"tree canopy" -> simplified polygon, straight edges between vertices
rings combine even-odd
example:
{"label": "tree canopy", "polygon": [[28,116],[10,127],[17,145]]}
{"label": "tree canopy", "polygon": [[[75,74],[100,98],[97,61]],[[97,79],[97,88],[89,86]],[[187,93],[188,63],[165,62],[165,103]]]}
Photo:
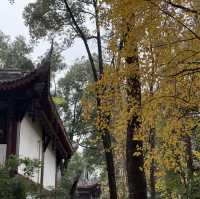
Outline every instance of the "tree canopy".
{"label": "tree canopy", "polygon": [[[37,0],[36,2],[28,4],[24,11],[25,24],[29,27],[30,33],[33,39],[47,38],[56,40],[61,51],[68,48],[73,44],[76,38],[81,38],[89,59],[80,59],[70,66],[64,77],[59,80],[55,92],[58,104],[58,109],[64,121],[72,142],[78,142],[84,149],[81,156],[77,155],[72,161],[68,173],[79,172],[72,167],[79,167],[81,157],[97,169],[101,170],[102,184],[109,183],[110,197],[105,187],[103,197],[115,199],[145,199],[149,197],[153,199],[199,199],[200,167],[200,142],[199,113],[200,109],[199,96],[200,78],[199,73],[200,53],[199,49],[200,41],[200,24],[199,20],[200,4],[197,0],[63,0]],[[32,51],[21,36],[11,43],[6,35],[0,34],[0,59],[3,67],[16,67],[20,64],[22,68],[28,60],[27,56]],[[62,70],[66,65],[59,53],[55,53],[53,64],[58,63],[58,67]],[[90,41],[94,43],[96,54],[94,54]],[[108,174],[108,181],[104,179],[106,170]],[[101,166],[103,154],[105,162]]]}
{"label": "tree canopy", "polygon": [[2,32],[0,32],[0,65],[2,69],[15,69],[30,70],[34,68],[33,64],[30,58],[29,57],[32,50],[33,49],[31,45],[27,44],[24,37],[20,36],[16,37],[14,41],[10,41],[10,40],[9,36],[7,36]]}

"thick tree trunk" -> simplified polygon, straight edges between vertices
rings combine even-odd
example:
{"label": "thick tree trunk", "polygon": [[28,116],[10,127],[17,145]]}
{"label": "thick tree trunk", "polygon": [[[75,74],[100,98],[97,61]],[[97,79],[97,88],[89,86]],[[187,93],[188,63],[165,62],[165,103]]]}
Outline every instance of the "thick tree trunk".
{"label": "thick tree trunk", "polygon": [[188,134],[185,138],[186,147],[187,161],[188,175],[190,179],[192,178],[194,170],[193,162],[192,147],[192,145],[191,138]]}
{"label": "thick tree trunk", "polygon": [[195,169],[194,168],[193,158],[192,149],[192,142],[191,138],[192,139],[190,135],[186,135],[185,140],[186,146],[187,162],[187,179],[188,177],[187,182],[187,198],[189,199],[191,194],[192,187],[192,183],[193,175]]}
{"label": "thick tree trunk", "polygon": [[[117,199],[117,189],[116,185],[115,170],[113,154],[112,148],[111,137],[109,130],[106,128],[102,129],[99,129],[99,131],[101,134],[102,139],[103,143],[105,158],[107,170],[108,180],[109,187],[110,199]],[[102,120],[109,122],[110,120],[110,118],[106,118],[104,117],[99,109],[99,108],[101,105],[101,101],[99,97],[97,95],[97,108],[99,116]]]}
{"label": "thick tree trunk", "polygon": [[[105,157],[107,168],[108,181],[109,185],[110,199],[117,199],[117,191],[115,174],[115,170],[113,154],[112,148],[111,137],[109,130],[107,128],[102,130],[101,131],[102,135],[102,139],[104,148]],[[96,0],[93,0],[93,4],[95,11],[96,28],[97,34],[97,41],[98,51],[99,69],[99,75],[100,73],[99,79],[101,79],[104,73],[104,66],[102,52],[101,35],[99,19],[99,13],[98,9],[97,2]],[[97,99],[97,109],[101,104],[101,100],[99,99]],[[110,119],[111,118],[105,118],[105,121],[107,121],[107,125],[109,125]]]}
{"label": "thick tree trunk", "polygon": [[[156,183],[155,178],[155,161],[153,157],[151,162],[150,169],[150,187],[151,199],[155,199],[156,198],[156,194],[155,183]],[[155,148],[155,129],[151,128],[150,131],[150,144],[151,150],[152,152]]]}
{"label": "thick tree trunk", "polygon": [[[95,0],[93,1],[93,5],[95,10],[95,18],[96,22],[97,40],[98,51],[99,67],[99,75],[98,75],[92,55],[90,48],[88,44],[87,39],[84,33],[78,24],[70,7],[67,0],[64,0],[64,2],[66,9],[69,13],[71,17],[73,23],[76,29],[76,31],[79,35],[82,40],[83,40],[88,56],[93,74],[94,81],[96,82],[102,78],[103,74],[103,68],[104,68],[102,52],[101,38],[99,20],[99,15],[97,5],[97,1]],[[103,129],[105,130],[100,130],[102,134],[102,138],[105,152],[106,166],[107,166],[108,178],[110,195],[110,199],[117,199],[117,192],[115,176],[115,171],[114,162],[111,144],[111,137],[110,133],[108,129]],[[97,93],[97,110],[99,110],[99,107],[102,105]],[[100,112],[102,111],[97,111]]]}
{"label": "thick tree trunk", "polygon": [[[139,69],[138,60],[137,56],[132,56],[134,57],[130,57],[126,58],[126,63],[132,67],[136,67],[134,71],[135,72],[130,72],[130,74],[128,78],[127,79],[127,87],[128,85],[127,91],[128,103],[130,103],[130,108],[132,105],[133,101],[136,106],[135,109],[136,109],[133,114],[131,119],[129,121],[127,132],[126,152],[127,164],[127,173],[128,181],[129,199],[146,199],[147,197],[146,182],[144,170],[143,146],[143,141],[141,140],[134,140],[136,134],[137,135],[138,134],[140,127],[140,113],[139,113],[141,105],[141,87],[140,83],[139,74],[138,75]],[[135,152],[140,152],[140,155],[134,155]]]}
{"label": "thick tree trunk", "polygon": [[105,155],[106,162],[107,168],[108,181],[109,185],[110,199],[117,199],[117,191],[115,175],[115,169],[114,164],[113,153],[111,147],[111,138],[109,132],[104,131],[102,137],[104,147]]}
{"label": "thick tree trunk", "polygon": [[70,190],[70,199],[75,199],[76,191],[79,180],[81,176],[81,173],[83,172],[79,171],[77,175],[74,180],[74,181]]}

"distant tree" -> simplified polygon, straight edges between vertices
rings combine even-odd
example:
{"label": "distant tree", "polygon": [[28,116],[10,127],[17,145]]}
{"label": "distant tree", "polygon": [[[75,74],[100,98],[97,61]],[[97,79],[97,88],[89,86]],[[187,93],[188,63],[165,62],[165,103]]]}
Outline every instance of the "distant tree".
{"label": "distant tree", "polygon": [[89,124],[85,121],[82,114],[83,112],[83,108],[81,103],[81,99],[85,93],[85,89],[88,84],[88,83],[92,81],[92,75],[90,71],[90,66],[88,61],[84,58],[80,59],[82,60],[77,60],[70,68],[66,75],[58,81],[58,96],[62,97],[64,100],[61,106],[59,107],[63,110],[62,111],[64,118],[65,123],[71,140],[73,141],[75,136],[87,135],[89,133],[95,133],[95,130],[91,128]]}
{"label": "distant tree", "polygon": [[88,164],[85,160],[81,153],[77,152],[76,152],[72,158],[70,162],[63,178],[57,194],[58,197],[68,199],[73,199],[75,195],[76,190],[79,180],[84,178],[84,172],[87,170]]}
{"label": "distant tree", "polygon": [[[99,135],[97,130],[94,125],[93,121],[89,120],[86,121],[83,115],[83,106],[82,102],[83,97],[90,94],[86,90],[87,85],[92,82],[92,76],[90,68],[90,64],[88,60],[83,57],[75,62],[70,68],[67,72],[65,76],[58,81],[58,89],[57,96],[56,100],[59,101],[60,99],[60,103],[57,103],[62,116],[69,135],[72,142],[74,142],[83,148],[83,155],[85,159],[87,159],[91,166],[91,170],[95,170],[95,166],[102,165],[103,156],[102,151],[103,147],[101,143],[97,143],[97,136]],[[96,117],[96,110],[94,106],[94,117]]]}
{"label": "distant tree", "polygon": [[[71,160],[68,165],[67,170],[65,174],[64,180],[64,184],[61,188],[64,192],[69,191],[68,195],[73,195],[77,184],[76,184],[79,179],[90,180],[86,177],[89,177],[98,171],[99,175],[105,174],[105,165],[103,159],[103,148],[102,144],[97,142],[98,131],[96,130],[94,125],[92,121],[86,121],[83,115],[83,106],[81,102],[83,96],[88,95],[86,88],[88,84],[92,82],[92,76],[90,68],[90,64],[88,60],[84,57],[80,59],[76,60],[76,62],[70,67],[65,76],[58,81],[57,92],[57,97],[55,98],[59,109],[63,117],[66,128],[72,142],[76,143],[82,150],[81,155],[77,152]],[[94,112],[95,115],[95,109]]]}
{"label": "distant tree", "polygon": [[12,42],[9,37],[2,32],[0,32],[0,65],[1,69],[15,69],[30,70],[34,68],[32,61],[28,57],[32,51],[33,49],[30,45],[26,43],[25,38],[22,36],[20,36],[16,37],[14,41]]}
{"label": "distant tree", "polygon": [[[60,42],[64,48],[71,46],[75,39],[76,38],[80,38],[82,41],[88,56],[93,77],[93,81],[97,82],[101,79],[104,74],[104,70],[105,66],[103,58],[103,50],[102,46],[103,42],[103,33],[100,21],[101,15],[101,1],[95,0],[76,0],[72,1],[64,0],[38,0],[34,3],[29,3],[24,12],[25,24],[29,27],[30,33],[33,38],[38,39],[48,37],[57,36],[63,42]],[[109,128],[104,128],[98,127],[98,131],[100,132],[104,148],[106,164],[107,164],[108,177],[110,192],[110,198],[117,199],[117,191],[116,184],[114,163],[112,147],[112,142],[110,133]],[[109,127],[110,118],[101,113],[101,100],[98,96],[98,93],[96,93],[96,98],[97,114],[102,120],[106,120]],[[93,50],[89,44],[89,40],[93,40],[97,48],[98,71],[95,66],[95,61],[92,52]]]}

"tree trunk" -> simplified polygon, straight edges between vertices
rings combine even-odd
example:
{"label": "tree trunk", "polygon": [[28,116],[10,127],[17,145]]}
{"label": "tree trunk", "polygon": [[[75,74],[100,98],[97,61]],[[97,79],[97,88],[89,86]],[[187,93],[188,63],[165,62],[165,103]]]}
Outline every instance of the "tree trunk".
{"label": "tree trunk", "polygon": [[[97,5],[97,1],[95,0],[93,1],[93,5],[95,10],[95,19],[96,23],[97,39],[98,52],[99,66],[99,75],[98,75],[92,55],[90,48],[88,44],[87,39],[84,33],[76,21],[76,20],[70,7],[67,0],[63,0],[66,8],[70,15],[77,32],[84,43],[88,56],[93,74],[94,81],[96,82],[102,78],[103,74],[103,68],[104,68],[102,52],[101,38],[99,20],[99,15]],[[108,129],[103,129],[105,130],[100,130],[102,134],[102,139],[104,147],[106,163],[108,175],[109,188],[110,194],[110,199],[117,199],[117,192],[115,176],[115,171],[113,155],[111,145],[111,137],[110,133]],[[101,101],[98,97],[98,92],[97,95],[97,111],[101,105]]]}
{"label": "tree trunk", "polygon": [[106,163],[107,167],[108,181],[109,185],[110,199],[117,199],[117,191],[115,175],[115,171],[113,155],[111,148],[111,138],[109,132],[103,132],[102,138],[104,147]]}
{"label": "tree trunk", "polygon": [[[110,133],[107,127],[106,129],[101,130],[102,135],[102,139],[104,148],[105,157],[107,168],[108,181],[109,185],[110,199],[117,199],[117,191],[115,174],[115,170],[113,154],[112,148],[111,137]],[[95,11],[96,28],[97,34],[97,42],[98,50],[99,70],[99,75],[100,73],[99,79],[101,79],[104,73],[104,66],[102,52],[101,35],[99,19],[99,14],[98,10],[97,1],[95,0],[93,0],[93,4]],[[99,108],[101,104],[101,100],[99,99],[98,98],[98,93],[97,95],[97,109],[99,109],[98,106]],[[110,121],[110,117],[106,117],[104,121],[107,121],[107,126],[108,126]]]}
{"label": "tree trunk", "polygon": [[[126,156],[128,184],[129,195],[128,199],[146,199],[147,197],[146,182],[144,170],[143,146],[143,141],[141,140],[134,140],[135,135],[137,135],[140,128],[140,113],[139,113],[141,105],[141,87],[140,83],[139,74],[138,75],[139,69],[138,60],[137,56],[132,56],[134,57],[130,57],[126,58],[126,63],[132,67],[136,67],[134,71],[130,73],[129,77],[127,79],[127,84],[128,86],[127,91],[128,103],[132,104],[134,100],[134,104],[136,105],[136,109],[133,114],[131,119],[129,121],[127,131],[126,152]],[[134,155],[135,152],[140,152],[140,155]]]}
{"label": "tree trunk", "polygon": [[187,197],[190,198],[190,196],[192,193],[191,194],[192,188],[192,182],[194,170],[193,158],[192,149],[192,142],[191,138],[192,139],[190,135],[186,135],[185,138],[186,147],[187,161],[187,179],[188,177],[187,182]]}
{"label": "tree trunk", "polygon": [[187,166],[189,175],[187,175],[191,178],[193,175],[194,169],[193,162],[192,147],[191,137],[188,135],[186,135],[185,138],[186,147],[187,161]]}
{"label": "tree trunk", "polygon": [[[102,129],[99,129],[99,131],[100,131],[103,143],[105,158],[107,169],[108,180],[109,186],[110,199],[117,199],[117,189],[116,185],[115,170],[113,154],[112,148],[111,137],[109,130],[106,128]],[[99,109],[100,105],[101,105],[101,101],[99,97],[97,95],[97,107],[98,113],[101,119],[103,119],[108,122],[110,121],[110,118],[104,118],[104,117]]]}
{"label": "tree trunk", "polygon": [[[155,182],[156,184],[155,177],[155,161],[153,157],[151,162],[150,169],[150,187],[151,199],[155,199],[156,197]],[[150,131],[150,144],[151,150],[152,152],[155,148],[155,129],[151,128]]]}
{"label": "tree trunk", "polygon": [[81,173],[83,172],[79,171],[77,175],[74,180],[74,181],[70,190],[70,199],[75,199],[76,191],[79,180],[81,176]]}

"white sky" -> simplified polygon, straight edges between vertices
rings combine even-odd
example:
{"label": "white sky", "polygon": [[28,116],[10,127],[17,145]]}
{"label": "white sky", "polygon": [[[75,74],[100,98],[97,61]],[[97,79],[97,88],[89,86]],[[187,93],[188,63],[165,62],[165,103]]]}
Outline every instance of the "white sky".
{"label": "white sky", "polygon": [[[0,30],[7,35],[9,35],[13,40],[16,36],[20,35],[24,36],[27,40],[28,42],[30,38],[29,35],[28,27],[24,26],[24,21],[22,15],[24,7],[29,3],[36,1],[34,0],[15,0],[15,4],[11,5],[8,0],[1,0],[0,7]],[[85,55],[86,57],[86,52],[81,40],[77,40],[74,45],[74,46],[64,52],[64,56],[67,64],[69,65],[73,63],[75,59],[80,58]],[[35,48],[34,52],[32,55],[32,59],[36,61],[37,57],[43,55],[47,48],[48,50],[50,45],[46,42],[45,41],[41,41],[39,45]]]}

